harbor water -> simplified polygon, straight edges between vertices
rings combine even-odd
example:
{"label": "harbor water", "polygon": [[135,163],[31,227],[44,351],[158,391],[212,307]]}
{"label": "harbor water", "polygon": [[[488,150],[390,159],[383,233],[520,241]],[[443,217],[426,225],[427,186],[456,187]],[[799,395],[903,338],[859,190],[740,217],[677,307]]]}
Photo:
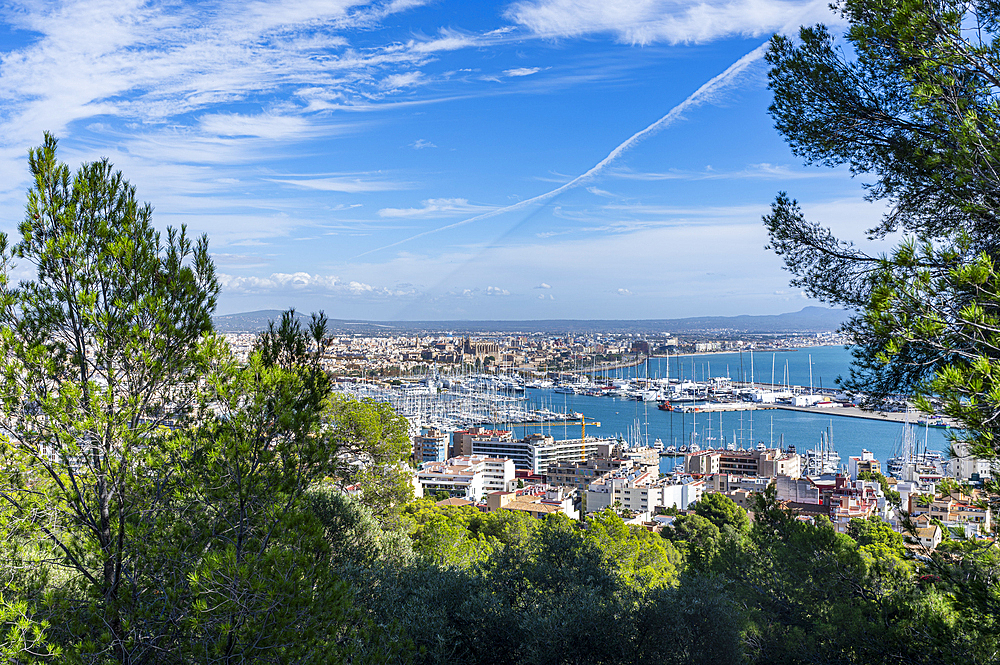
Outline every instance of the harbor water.
{"label": "harbor water", "polygon": [[847,377],[851,358],[850,350],[842,346],[819,346],[800,349],[789,349],[777,351],[697,354],[650,358],[648,362],[632,367],[604,372],[597,372],[595,376],[604,376],[628,378],[660,378],[667,377],[703,381],[708,377],[727,377],[735,381],[754,381],[758,383],[773,383],[783,385],[832,389],[838,377]]}
{"label": "harbor water", "polygon": [[[756,447],[760,441],[770,448],[794,445],[800,454],[818,445],[824,433],[832,437],[832,443],[845,465],[849,456],[860,455],[863,448],[871,451],[882,463],[900,452],[904,423],[832,415],[837,409],[818,409],[808,412],[775,409],[713,413],[666,411],[659,410],[655,403],[608,397],[594,397],[578,394],[558,394],[548,390],[528,390],[527,394],[532,406],[585,415],[588,421],[599,421],[601,426],[587,425],[587,436],[617,437],[633,445],[653,444],[659,438],[665,446],[680,446],[695,441],[703,448],[724,448],[729,442],[745,449]],[[809,387],[810,358],[814,387],[831,387],[836,377],[847,375],[850,358],[850,350],[836,346],[753,354],[753,375],[756,382],[771,382],[772,364],[775,369],[775,383],[795,385]],[[666,377],[668,359],[671,377],[691,378],[694,370],[698,378],[728,375],[736,381],[742,374],[751,379],[750,355],[729,353],[649,359],[648,377]],[[949,447],[948,432],[942,429],[917,426],[918,413],[912,416],[916,443],[946,453]],[[581,436],[581,425],[572,424],[515,426],[515,433],[520,436],[534,432],[551,433],[557,440]],[[646,377],[646,364],[610,373],[611,377]],[[670,471],[681,458],[662,457],[660,470]]]}

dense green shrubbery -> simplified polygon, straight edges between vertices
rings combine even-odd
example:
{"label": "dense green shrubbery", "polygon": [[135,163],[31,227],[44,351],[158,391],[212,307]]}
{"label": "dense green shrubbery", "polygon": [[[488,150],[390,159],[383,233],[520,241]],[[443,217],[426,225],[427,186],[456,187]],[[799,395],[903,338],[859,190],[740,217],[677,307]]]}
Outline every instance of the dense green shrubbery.
{"label": "dense green shrubbery", "polygon": [[[608,510],[580,524],[555,515],[540,521],[509,510],[484,515],[471,507],[439,507],[427,500],[415,501],[403,510],[402,528],[386,535],[362,506],[340,496],[329,497],[351,521],[373,531],[367,536],[346,528],[332,544],[334,552],[351,552],[344,576],[354,589],[354,605],[397,643],[409,645],[397,654],[398,662],[435,663],[994,663],[999,643],[994,622],[997,593],[994,549],[979,553],[979,564],[965,573],[980,576],[978,600],[970,595],[972,587],[944,557],[923,563],[905,555],[901,537],[879,521],[854,521],[846,534],[837,534],[829,521],[803,522],[780,508],[772,496],[761,496],[753,525],[745,512],[722,495],[710,496],[691,515],[681,516],[660,536],[627,524]],[[395,545],[388,549],[375,543],[385,537]],[[404,535],[409,534],[413,549],[406,550]]]}
{"label": "dense green shrubbery", "polygon": [[[347,577],[355,589],[355,603],[399,641],[413,645],[405,655],[419,663],[639,663],[738,662],[741,645],[741,618],[716,580],[694,576],[677,578],[681,557],[671,542],[642,529],[630,527],[608,510],[583,525],[556,514],[541,521],[511,510],[485,514],[469,507],[438,507],[428,501],[416,501],[404,511],[404,527],[411,535],[416,558],[406,565],[387,565],[385,558],[365,559],[365,553],[379,548],[358,547]],[[366,508],[339,497],[342,506],[364,516]]]}

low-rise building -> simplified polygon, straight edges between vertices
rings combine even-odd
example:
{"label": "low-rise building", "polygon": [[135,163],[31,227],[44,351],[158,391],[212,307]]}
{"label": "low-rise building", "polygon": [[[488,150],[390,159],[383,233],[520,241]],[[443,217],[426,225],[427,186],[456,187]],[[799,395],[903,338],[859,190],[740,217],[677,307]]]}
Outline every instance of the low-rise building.
{"label": "low-rise building", "polygon": [[609,473],[622,469],[634,468],[631,460],[623,459],[610,459],[592,458],[584,462],[561,462],[551,465],[546,474],[547,482],[553,485],[571,487],[583,490],[591,483]]}
{"label": "low-rise building", "polygon": [[846,476],[837,474],[813,477],[793,478],[782,476],[776,477],[776,498],[797,513],[813,516],[822,514],[827,516],[839,532],[846,532],[851,519],[866,519],[873,516],[886,517],[888,508],[886,500],[878,483],[858,480],[852,481]]}
{"label": "low-rise building", "polygon": [[437,461],[445,461],[448,457],[448,438],[446,433],[432,427],[424,433],[414,436],[414,459],[419,463]]}
{"label": "low-rise building", "polygon": [[512,431],[506,430],[497,430],[485,429],[481,427],[472,427],[465,430],[458,430],[452,433],[452,441],[451,456],[454,457],[474,454],[473,445],[474,440],[486,442],[492,441],[497,443],[513,441],[513,435]]}
{"label": "low-rise building", "polygon": [[758,476],[726,474],[717,474],[706,478],[707,486],[714,492],[722,493],[726,494],[738,490],[744,490],[750,492],[762,492],[771,484],[775,482],[774,478]]}
{"label": "low-rise building", "polygon": [[733,451],[709,450],[687,454],[685,461],[685,469],[687,473],[704,475],[713,474],[723,474],[760,476],[769,478],[782,475],[794,478],[801,475],[801,459],[798,454],[785,452],[778,449],[768,449],[764,450],[741,450]]}
{"label": "low-rise building", "polygon": [[681,510],[685,510],[698,501],[706,491],[706,481],[702,479],[696,479],[689,476],[683,477],[662,479],[658,482],[662,489],[662,497],[660,507],[667,508],[674,507]]}
{"label": "low-rise building", "polygon": [[558,441],[551,436],[535,433],[518,440],[503,438],[472,438],[471,442],[473,454],[504,457],[512,459],[517,468],[527,469],[536,474],[547,475],[549,467],[556,464],[570,462],[585,462],[588,458],[598,455],[598,445],[608,444],[608,440],[591,437]]}
{"label": "low-rise building", "polygon": [[623,469],[658,468],[659,459],[657,450],[650,448],[626,448],[616,443],[609,442],[597,444],[597,454],[584,461],[561,461],[549,464],[546,476],[550,485],[574,487],[584,492],[588,485],[606,474]]}
{"label": "low-rise building", "polygon": [[747,489],[735,489],[735,490],[723,493],[738,506],[748,511],[753,511],[756,498],[756,492],[745,490]]}
{"label": "low-rise building", "polygon": [[779,475],[776,479],[776,498],[780,501],[798,504],[821,505],[821,495],[819,486],[808,477],[795,478]]}
{"label": "low-rise building", "polygon": [[950,473],[957,479],[961,481],[967,481],[973,479],[979,480],[993,478],[995,474],[996,460],[985,459],[972,456],[969,452],[967,445],[960,440],[953,443],[954,456],[949,462]]}
{"label": "low-rise building", "polygon": [[936,548],[941,542],[943,535],[941,528],[936,524],[931,524],[916,528],[917,539],[920,544],[930,549]]}
{"label": "low-rise building", "polygon": [[607,507],[619,507],[637,513],[655,513],[657,509],[675,507],[679,509],[687,509],[690,504],[697,502],[705,491],[706,483],[704,479],[695,479],[689,476],[676,478],[661,478],[655,469],[642,468],[638,469],[623,469],[606,475],[590,484],[586,490],[585,509],[587,513],[597,512]]}
{"label": "low-rise building", "polygon": [[416,478],[424,495],[432,495],[438,492],[445,492],[452,496],[477,501],[490,492],[497,491],[508,491],[514,488],[515,472],[513,462],[509,459],[473,455],[454,457],[445,462],[425,462],[416,474]]}
{"label": "low-rise building", "polygon": [[554,513],[562,513],[573,519],[580,519],[579,511],[575,507],[572,493],[562,488],[549,487],[543,494],[536,494],[513,492],[492,492],[486,496],[487,511],[492,512],[501,509],[528,513],[533,517],[540,519]]}
{"label": "low-rise building", "polygon": [[880,487],[877,483],[862,481],[851,481],[846,477],[837,475],[837,484],[827,500],[829,507],[829,518],[838,532],[846,533],[851,519],[867,519],[875,514],[879,507]]}
{"label": "low-rise building", "polygon": [[971,497],[957,493],[952,495],[938,495],[930,502],[929,506],[923,506],[931,518],[938,519],[947,526],[962,526],[966,524],[972,524],[982,531],[989,531],[992,525],[990,509],[984,505],[976,505]]}
{"label": "low-rise building", "polygon": [[861,456],[852,456],[848,457],[848,469],[850,480],[857,480],[859,473],[866,472],[877,474],[881,473],[881,463],[875,458],[873,453],[863,448]]}

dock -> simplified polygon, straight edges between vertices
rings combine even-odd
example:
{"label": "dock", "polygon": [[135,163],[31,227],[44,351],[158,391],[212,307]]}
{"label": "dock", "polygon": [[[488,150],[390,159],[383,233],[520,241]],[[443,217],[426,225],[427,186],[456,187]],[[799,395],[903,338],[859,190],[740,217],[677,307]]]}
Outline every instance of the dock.
{"label": "dock", "polygon": [[767,410],[777,409],[776,405],[771,404],[743,403],[739,402],[727,403],[712,403],[695,406],[688,406],[682,405],[674,406],[673,412],[682,413],[704,413],[727,412]]}
{"label": "dock", "polygon": [[[917,420],[927,416],[913,411],[908,415],[902,412],[867,411],[855,406],[845,406],[838,404],[834,406],[820,407],[811,406],[807,407],[799,407],[781,403],[768,404],[748,403],[711,403],[697,406],[674,406],[673,413],[707,413],[770,410],[776,409],[801,412],[824,416],[848,417],[888,422],[905,423],[908,419],[911,424],[918,425]],[[952,422],[951,428],[958,427]]]}
{"label": "dock", "polygon": [[782,404],[776,404],[772,406],[778,409],[824,415],[848,417],[899,423],[904,423],[908,421],[914,425],[918,425],[917,420],[927,416],[912,410],[908,415],[904,412],[867,411],[854,406],[808,407],[798,407]]}
{"label": "dock", "polygon": [[[581,419],[574,419],[570,420],[535,421],[527,422],[514,422],[509,424],[518,427],[525,427],[544,426],[551,425],[555,426],[562,425],[573,426],[571,425],[580,426],[581,424]],[[601,421],[586,421],[584,426],[591,427],[601,427]]]}

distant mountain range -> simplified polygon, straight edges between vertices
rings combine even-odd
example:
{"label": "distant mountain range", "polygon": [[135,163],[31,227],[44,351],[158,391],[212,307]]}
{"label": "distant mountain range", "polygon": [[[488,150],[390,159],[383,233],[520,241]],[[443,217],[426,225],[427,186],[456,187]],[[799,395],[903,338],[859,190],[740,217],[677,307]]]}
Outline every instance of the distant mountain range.
{"label": "distant mountain range", "polygon": [[[532,333],[571,334],[604,332],[645,334],[682,333],[737,332],[755,334],[778,333],[811,333],[835,331],[851,315],[847,310],[808,306],[797,312],[758,316],[749,315],[698,317],[674,319],[618,320],[557,320],[493,321],[374,321],[330,319],[328,328],[333,332],[373,333],[382,332],[414,333],[418,332],[437,333],[449,332],[462,334],[499,333]],[[213,317],[218,332],[256,332],[266,329],[269,320],[278,320],[283,312],[277,310],[262,310]],[[298,314],[303,319],[308,321],[308,314]]]}

